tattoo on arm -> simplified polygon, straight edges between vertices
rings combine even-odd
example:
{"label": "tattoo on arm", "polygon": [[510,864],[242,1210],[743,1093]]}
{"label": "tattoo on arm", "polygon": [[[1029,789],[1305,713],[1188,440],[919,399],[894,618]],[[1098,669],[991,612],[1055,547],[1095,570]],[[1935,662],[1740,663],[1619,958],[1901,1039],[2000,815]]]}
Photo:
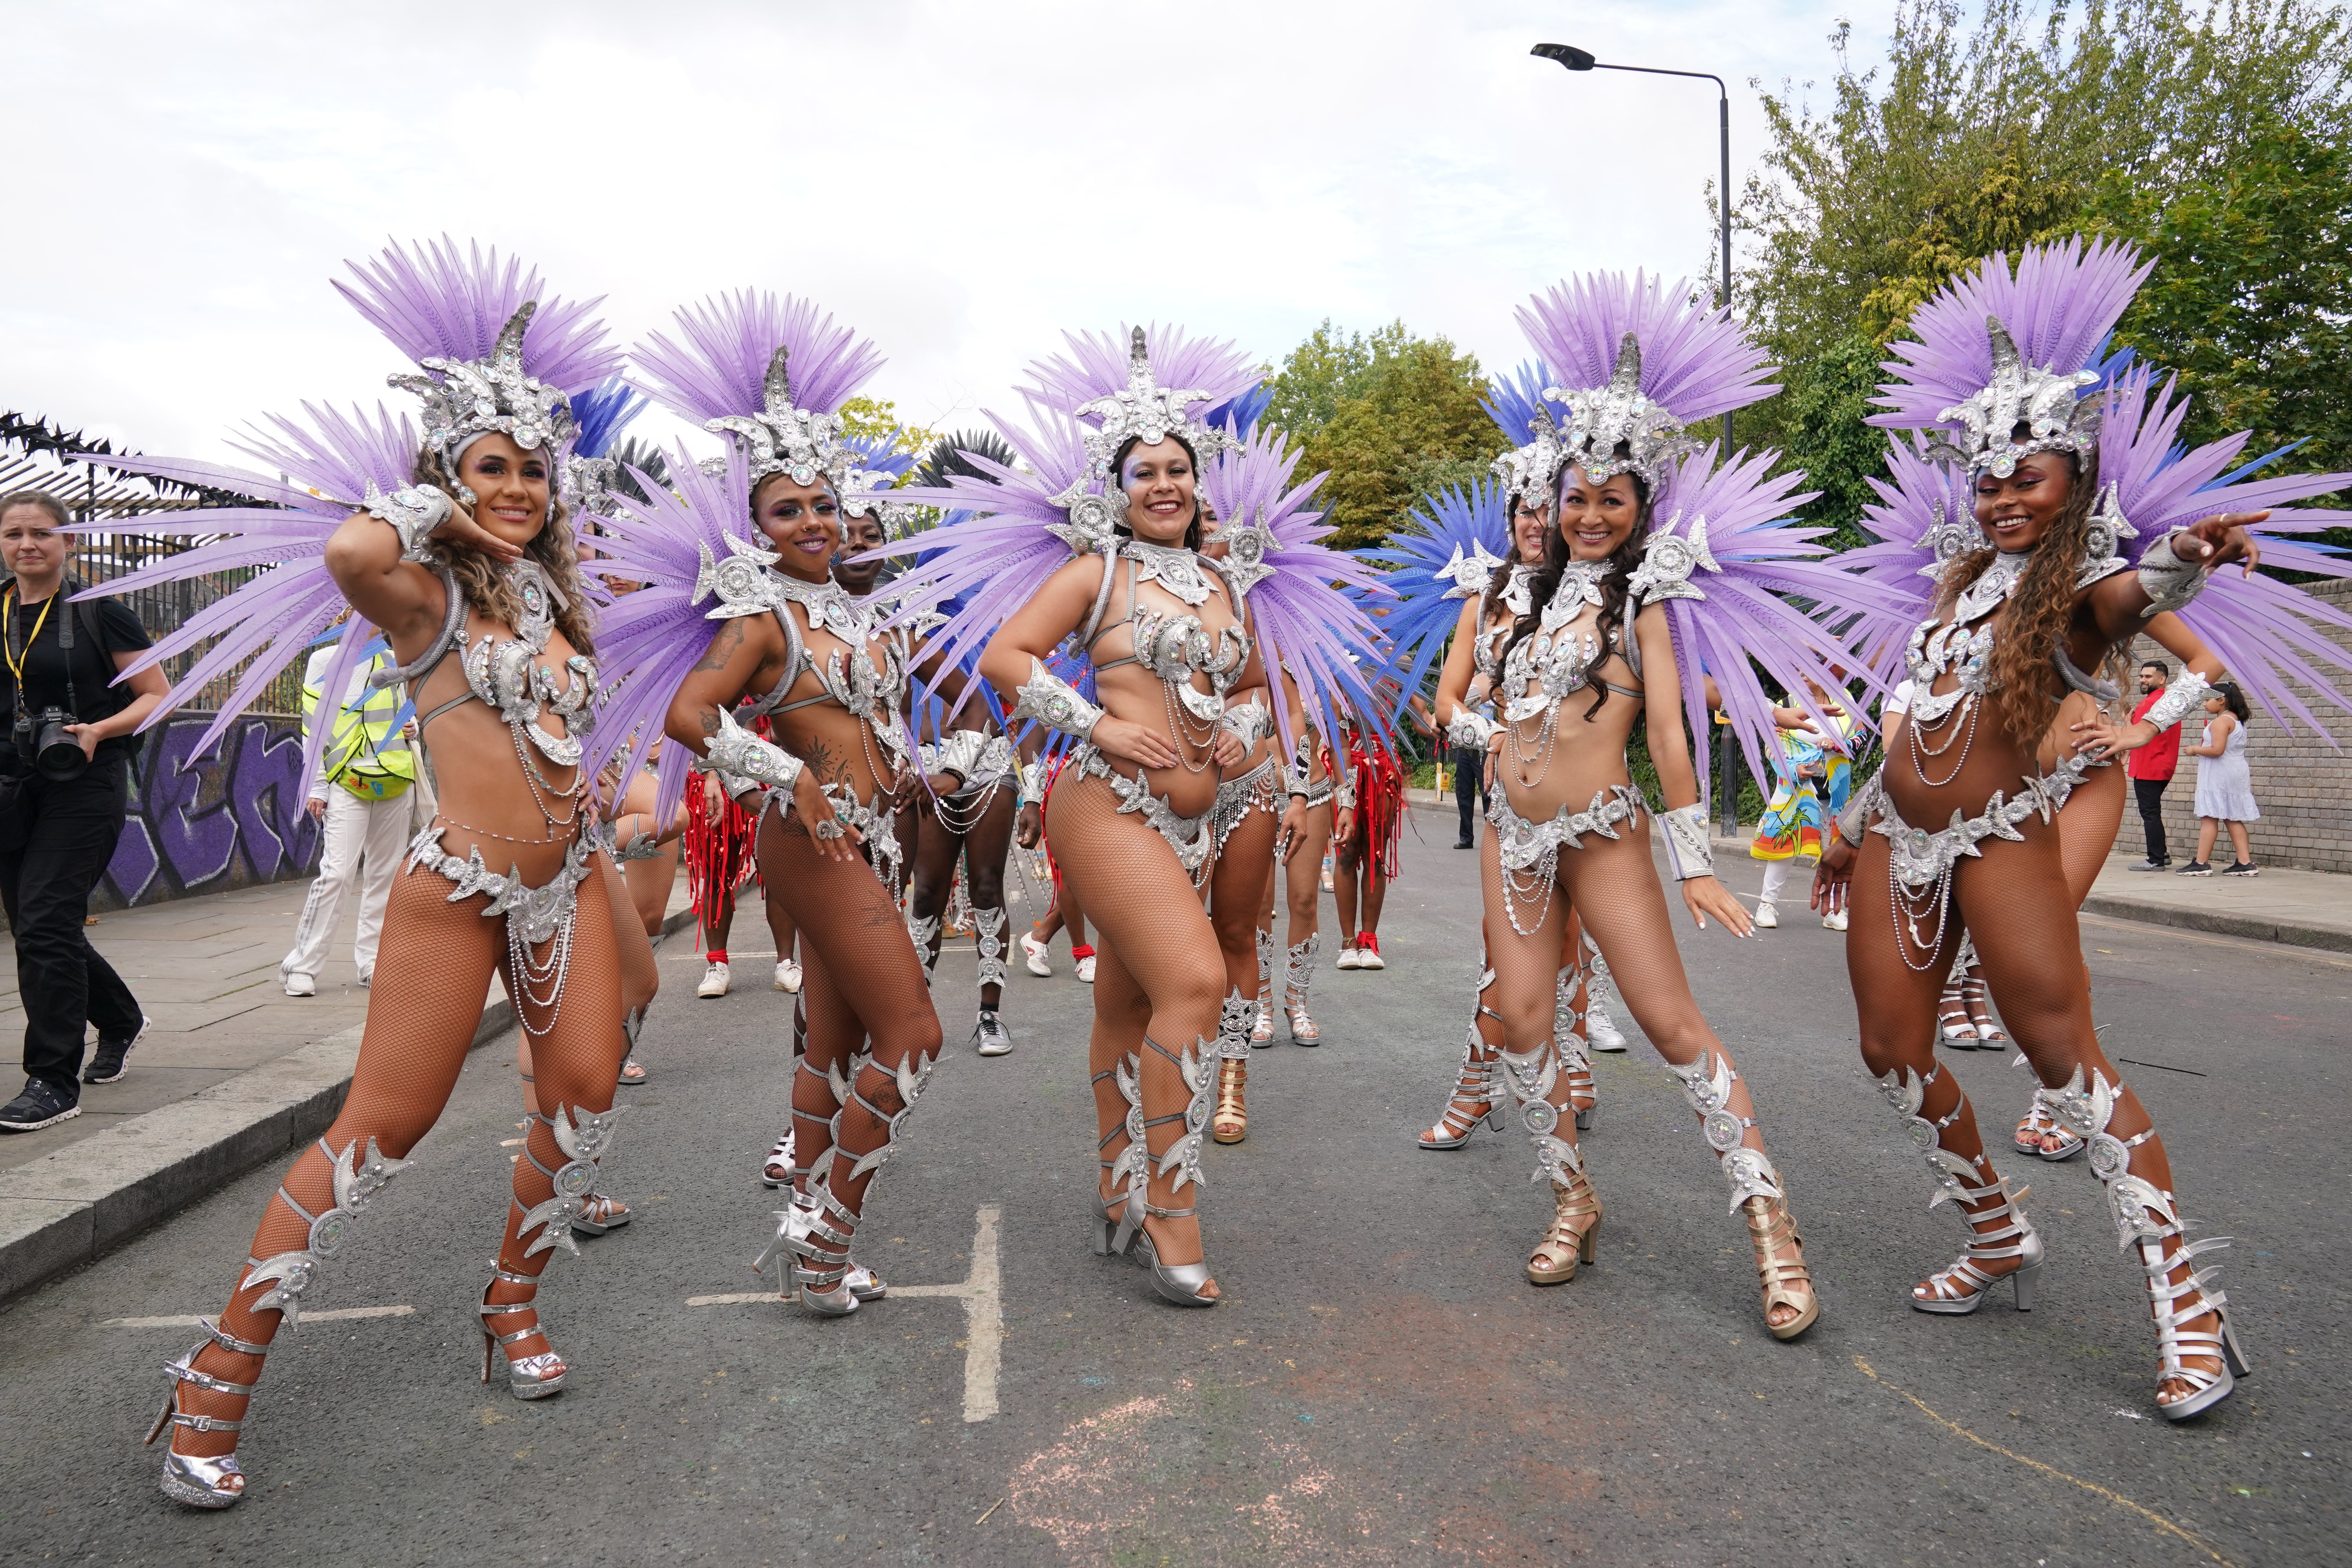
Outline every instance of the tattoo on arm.
{"label": "tattoo on arm", "polygon": [[736,618],[727,622],[714,638],[709,651],[693,668],[695,672],[715,671],[723,668],[741,645],[745,636],[742,618]]}

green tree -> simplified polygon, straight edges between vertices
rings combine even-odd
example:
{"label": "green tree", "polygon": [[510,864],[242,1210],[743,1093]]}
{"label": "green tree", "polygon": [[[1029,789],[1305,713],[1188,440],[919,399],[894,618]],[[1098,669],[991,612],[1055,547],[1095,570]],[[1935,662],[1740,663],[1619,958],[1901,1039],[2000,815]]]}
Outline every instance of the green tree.
{"label": "green tree", "polygon": [[1801,510],[1806,521],[1835,528],[1836,533],[1822,542],[1834,549],[1868,543],[1872,537],[1860,524],[1863,508],[1876,497],[1867,482],[1873,475],[1884,477],[1887,432],[1864,423],[1880,374],[1881,345],[1868,334],[1853,333],[1837,342],[1810,368],[1811,374],[1781,395],[1786,461],[1805,470],[1809,485],[1822,492]]}
{"label": "green tree", "polygon": [[1479,405],[1486,382],[1475,356],[1457,353],[1449,340],[1416,338],[1398,321],[1368,334],[1339,332],[1328,320],[1286,357],[1273,379],[1274,397],[1265,418],[1305,447],[1305,470],[1330,472],[1320,495],[1339,548],[1377,544],[1430,488],[1476,477],[1506,444]]}
{"label": "green tree", "polygon": [[862,439],[877,440],[896,435],[890,450],[919,458],[929,449],[937,437],[934,432],[902,421],[897,413],[895,402],[860,395],[845,401],[840,410],[845,435]]}

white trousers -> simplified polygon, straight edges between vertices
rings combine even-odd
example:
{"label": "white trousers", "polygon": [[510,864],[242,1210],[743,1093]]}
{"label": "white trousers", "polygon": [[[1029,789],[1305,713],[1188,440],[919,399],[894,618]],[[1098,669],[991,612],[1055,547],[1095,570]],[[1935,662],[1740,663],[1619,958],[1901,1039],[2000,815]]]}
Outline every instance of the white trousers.
{"label": "white trousers", "polygon": [[[1766,904],[1776,903],[1792,871],[1797,868],[1797,862],[1792,858],[1768,862],[1764,872],[1759,901]],[[1809,886],[1811,868],[1807,866],[1808,880]]]}
{"label": "white trousers", "polygon": [[356,884],[361,890],[354,959],[362,981],[371,976],[376,958],[379,936],[394,878],[410,834],[414,790],[386,801],[365,801],[339,786],[331,786],[326,804],[320,868],[305,900],[292,949],[280,963],[281,974],[316,977],[324,963],[345,892]]}

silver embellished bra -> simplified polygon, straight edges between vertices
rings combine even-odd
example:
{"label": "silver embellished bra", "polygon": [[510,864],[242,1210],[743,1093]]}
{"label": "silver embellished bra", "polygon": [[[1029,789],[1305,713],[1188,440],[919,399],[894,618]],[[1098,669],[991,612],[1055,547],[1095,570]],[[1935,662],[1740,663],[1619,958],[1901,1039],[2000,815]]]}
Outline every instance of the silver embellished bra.
{"label": "silver embellished bra", "polygon": [[1535,631],[1519,640],[1504,658],[1496,689],[1505,720],[1517,724],[1545,714],[1575,692],[1593,687],[1639,699],[1643,691],[1598,679],[1594,672],[1611,651],[1621,653],[1639,678],[1639,651],[1622,624],[1612,636],[1612,648],[1606,651],[1592,632],[1575,627],[1586,608],[1601,606],[1601,584],[1613,568],[1607,562],[1569,562]]}
{"label": "silver embellished bra", "polygon": [[1532,607],[1530,580],[1534,569],[1522,563],[1515,563],[1501,595],[1487,595],[1485,604],[1499,603],[1509,614],[1508,617],[1479,630],[1473,643],[1473,663],[1475,671],[1487,678],[1491,685],[1501,679],[1500,651],[1517,617],[1527,615]]}
{"label": "silver embellished bra", "polygon": [[[506,568],[523,608],[514,637],[502,639],[488,633],[465,650],[460,662],[468,689],[425,712],[418,721],[419,735],[439,715],[477,699],[494,710],[516,735],[519,750],[525,740],[552,764],[575,767],[582,758],[582,738],[593,730],[598,668],[593,658],[575,652],[563,661],[568,682],[559,692],[554,671],[539,662],[550,642],[562,596],[535,561],[522,560]],[[369,678],[369,685],[379,689],[406,680],[417,690],[452,650],[461,645],[467,603],[452,570],[445,564],[438,568],[447,600],[444,624],[431,645],[408,667],[383,668]],[[556,715],[564,726],[562,735],[551,734],[537,722],[543,712]]]}
{"label": "silver embellished bra", "polygon": [[[1997,639],[1990,618],[2014,592],[2034,556],[2029,552],[2002,552],[1956,599],[1949,622],[1930,617],[1916,627],[1906,644],[1906,661],[1915,691],[1909,712],[1913,725],[1935,725],[1956,708],[1987,696],[1993,687],[1989,662]],[[2075,577],[2077,591],[2129,568],[2130,563],[2115,552],[2115,531],[2129,529],[2118,518],[2102,519]],[[2053,659],[2067,687],[2112,701],[2115,689],[2083,673],[2073,662],[2062,641]],[[1932,693],[1933,682],[1948,674],[1957,674],[1957,683],[1949,692]]]}
{"label": "silver embellished bra", "polygon": [[[740,720],[786,712],[830,700],[859,720],[888,755],[892,773],[902,771],[911,754],[900,714],[908,681],[900,642],[879,630],[885,607],[857,598],[832,580],[814,584],[769,571],[758,584],[722,599],[719,608],[736,616],[765,612],[773,613],[786,637],[785,671],[768,693],[740,705],[735,711]],[[849,647],[819,660],[787,605],[801,605],[813,630],[821,629]],[[822,689],[814,696],[785,701],[803,674],[814,674]],[[879,639],[884,649],[878,663],[870,648]]]}
{"label": "silver embellished bra", "polygon": [[[1129,541],[1107,563],[1094,611],[1077,639],[1090,653],[1101,638],[1123,625],[1130,627],[1131,653],[1095,664],[1097,673],[1137,663],[1179,693],[1187,710],[1203,721],[1223,717],[1225,693],[1233,689],[1249,663],[1253,644],[1246,628],[1237,624],[1209,631],[1198,616],[1137,608],[1136,591],[1140,583],[1156,581],[1190,605],[1204,605],[1213,590],[1202,558],[1190,551]],[[1099,626],[1120,560],[1128,562],[1129,616],[1121,621]],[[1207,678],[1212,690],[1201,693],[1191,683],[1195,675]]]}

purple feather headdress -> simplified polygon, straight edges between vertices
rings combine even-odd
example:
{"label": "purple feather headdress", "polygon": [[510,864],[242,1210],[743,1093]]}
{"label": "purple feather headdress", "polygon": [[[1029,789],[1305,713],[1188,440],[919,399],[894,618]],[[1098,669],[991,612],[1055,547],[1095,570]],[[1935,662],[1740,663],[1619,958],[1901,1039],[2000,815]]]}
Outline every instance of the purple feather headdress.
{"label": "purple feather headdress", "polygon": [[332,286],[425,373],[389,377],[392,385],[416,393],[424,401],[424,437],[454,477],[464,447],[484,433],[504,432],[524,449],[544,447],[551,461],[561,458],[577,432],[569,398],[619,373],[623,356],[593,313],[602,299],[575,302],[543,298],[538,273],[475,244],[464,256],[446,237],[414,249],[394,243],[371,263],[351,263],[355,280]]}
{"label": "purple feather headdress", "polygon": [[1231,425],[1216,426],[1190,412],[1193,405],[1231,406],[1229,420],[1247,406],[1247,396],[1264,379],[1257,365],[1233,343],[1191,338],[1179,327],[1124,328],[1122,333],[1065,333],[1068,353],[1034,362],[1027,368],[1031,392],[1040,403],[1079,421],[1091,461],[1091,478],[1109,484],[1111,458],[1130,436],[1150,444],[1172,433],[1186,441],[1202,465],[1234,439]]}
{"label": "purple feather headdress", "polygon": [[656,333],[633,352],[637,378],[657,403],[682,417],[725,435],[745,450],[751,486],[771,473],[783,473],[805,487],[824,477],[838,493],[858,457],[844,443],[839,409],[884,363],[872,342],[824,315],[812,300],[743,289],[678,310],[673,315],[681,342]]}
{"label": "purple feather headdress", "polygon": [[[192,667],[140,728],[151,728],[201,692],[207,682],[253,659],[191,755],[210,749],[280,672],[306,654],[348,606],[323,563],[327,542],[366,496],[396,490],[410,482],[419,442],[414,425],[386,409],[341,411],[303,405],[312,428],[275,415],[230,443],[262,464],[268,474],[213,463],[149,457],[106,458],[110,468],[240,492],[264,505],[149,514],[139,521],[142,533],[207,541],[77,596],[99,598],[226,571],[263,570],[232,594],[203,608],[130,664],[124,678],[218,639]],[[355,615],[344,631],[321,690],[341,693],[377,628]],[[303,777],[312,777],[333,723],[316,722],[306,741]],[[69,531],[100,533],[119,531],[120,525],[92,523]]]}
{"label": "purple feather headdress", "polygon": [[[1778,454],[1769,451],[1717,465],[1709,452],[1686,457],[1666,474],[1643,564],[1628,584],[1634,604],[1661,604],[1665,611],[1693,735],[1708,732],[1703,671],[1715,677],[1727,718],[1757,777],[1764,774],[1763,754],[1782,752],[1769,698],[1752,667],[1761,668],[1824,729],[1832,728],[1806,687],[1808,679],[1835,694],[1853,677],[1837,670],[1856,663],[1845,639],[1873,642],[1910,626],[1912,600],[1835,565],[1818,539],[1828,528],[1793,524],[1788,514],[1812,496],[1795,493],[1802,474],[1768,475]],[[1863,670],[1864,683],[1884,689],[1876,674]]]}
{"label": "purple feather headdress", "polygon": [[1559,381],[1543,391],[1545,400],[1559,404],[1564,463],[1580,467],[1596,482],[1620,472],[1633,472],[1656,493],[1672,465],[1696,449],[1686,426],[1747,405],[1780,389],[1763,379],[1771,373],[1765,356],[1727,310],[1704,308],[1692,300],[1685,283],[1667,290],[1660,279],[1642,274],[1594,273],[1557,285],[1516,312],[1529,342]]}
{"label": "purple feather headdress", "polygon": [[[611,493],[613,510],[599,539],[598,574],[644,585],[614,595],[598,613],[598,660],[607,690],[582,765],[593,777],[615,757],[623,760],[623,788],[628,773],[663,731],[668,709],[688,670],[709,648],[723,623],[708,616],[712,577],[721,570],[760,574],[774,557],[750,522],[748,455],[731,444],[726,455],[704,469],[681,448],[670,455],[667,484],[638,473],[637,493],[618,486]],[[657,775],[656,819],[666,820],[681,797],[693,757],[684,747],[665,745]]]}
{"label": "purple feather headdress", "polygon": [[[2183,452],[2177,438],[2189,403],[2169,380],[2158,389],[2153,368],[2128,371],[2107,397],[2098,472],[2111,511],[2119,511],[2132,531],[2118,547],[2131,560],[2172,532],[2220,513],[2285,508],[2291,502],[2352,489],[2352,475],[2335,473],[2253,478],[2231,469],[2248,439],[2245,432]],[[2223,663],[2249,698],[2290,731],[2297,716],[2334,744],[2338,743],[2295,688],[2297,683],[2338,707],[2352,711],[2352,699],[2336,683],[2352,669],[2352,657],[2326,634],[2352,631],[2352,616],[2271,576],[2223,569],[2199,597],[2176,613]],[[2352,523],[2352,511],[2295,508],[2251,528],[2265,567],[2326,576],[2345,575],[2340,551],[2293,537]]]}
{"label": "purple feather headdress", "polygon": [[1509,376],[1491,379],[1482,405],[1513,447],[1496,458],[1492,466],[1503,487],[1500,501],[1507,514],[1521,495],[1536,496],[1538,506],[1545,503],[1553,493],[1560,468],[1569,457],[1560,441],[1557,423],[1544,400],[1545,389],[1559,384],[1548,366],[1539,362],[1522,362]]}
{"label": "purple feather headdress", "polygon": [[1337,735],[1337,712],[1345,706],[1369,712],[1374,699],[1358,667],[1377,668],[1382,638],[1359,601],[1386,594],[1367,564],[1320,542],[1337,530],[1322,523],[1322,514],[1306,507],[1327,476],[1320,473],[1294,487],[1289,483],[1302,454],[1277,433],[1260,430],[1207,463],[1198,490],[1218,520],[1215,536],[1228,546],[1220,568],[1245,608],[1269,681],[1271,704],[1286,753],[1296,745],[1285,704],[1272,689],[1272,671],[1283,668],[1299,685],[1302,703],[1326,737]]}
{"label": "purple feather headdress", "polygon": [[[1934,431],[1940,438],[1937,453],[1961,464],[1971,477],[1988,471],[2006,477],[2025,456],[2040,450],[2069,451],[2086,462],[2098,445],[2102,374],[2095,366],[2113,328],[2154,266],[2129,245],[2103,240],[2086,247],[2078,236],[2058,246],[2027,247],[2012,271],[2006,253],[1984,258],[1973,271],[1948,281],[1910,321],[1912,339],[1889,345],[1895,357],[1882,367],[1896,378],[1878,388],[1884,410],[1867,422],[1891,428]],[[2013,435],[2021,425],[2029,432],[2021,441]]]}
{"label": "purple feather headdress", "polygon": [[1467,492],[1453,487],[1430,496],[1381,545],[1356,552],[1358,557],[1381,569],[1378,583],[1391,601],[1382,606],[1379,626],[1391,647],[1391,666],[1382,672],[1408,694],[1418,692],[1428,669],[1458,624],[1463,599],[1481,596],[1496,569],[1511,558],[1507,488],[1492,480],[1481,480]]}

